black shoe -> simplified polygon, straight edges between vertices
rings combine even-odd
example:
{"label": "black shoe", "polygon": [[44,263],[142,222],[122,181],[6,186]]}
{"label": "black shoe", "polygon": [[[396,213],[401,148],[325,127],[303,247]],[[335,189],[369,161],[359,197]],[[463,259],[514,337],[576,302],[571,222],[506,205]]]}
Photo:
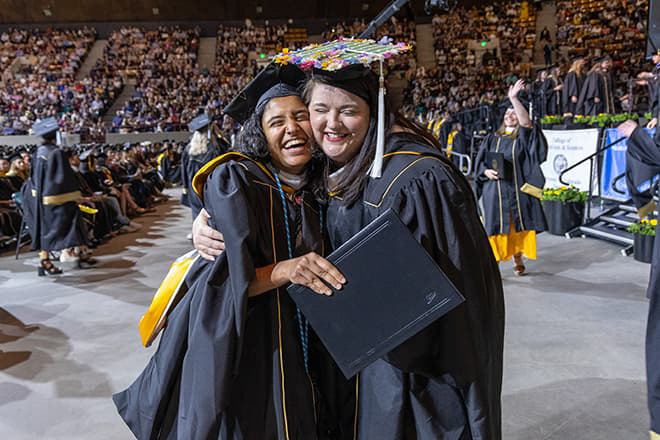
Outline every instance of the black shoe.
{"label": "black shoe", "polygon": [[98,263],[98,260],[90,256],[86,257],[87,258],[80,257],[78,261],[78,267],[79,269],[83,269],[91,267]]}
{"label": "black shoe", "polygon": [[40,259],[40,265],[38,268],[38,276],[46,276],[57,275],[62,274],[62,270],[53,265],[53,263],[48,259]]}

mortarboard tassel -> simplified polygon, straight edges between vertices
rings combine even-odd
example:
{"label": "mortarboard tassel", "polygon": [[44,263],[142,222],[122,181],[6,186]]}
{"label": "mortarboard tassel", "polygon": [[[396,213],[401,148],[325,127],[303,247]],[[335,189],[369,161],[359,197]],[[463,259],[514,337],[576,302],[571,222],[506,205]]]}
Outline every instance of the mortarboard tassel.
{"label": "mortarboard tassel", "polygon": [[383,69],[383,62],[381,58],[380,63],[379,92],[378,93],[378,108],[377,131],[377,138],[376,151],[373,164],[372,164],[370,176],[372,178],[380,178],[381,174],[384,151],[385,131],[385,101],[384,99],[385,91]]}

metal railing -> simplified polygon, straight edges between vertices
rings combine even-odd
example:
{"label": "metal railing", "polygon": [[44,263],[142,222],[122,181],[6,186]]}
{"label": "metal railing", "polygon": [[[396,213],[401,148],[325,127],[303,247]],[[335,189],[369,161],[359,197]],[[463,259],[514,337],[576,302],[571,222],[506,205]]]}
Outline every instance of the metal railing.
{"label": "metal railing", "polygon": [[[594,166],[594,160],[596,160],[600,154],[622,141],[626,139],[626,137],[622,137],[605,146],[600,148],[595,152],[586,157],[563,170],[559,176],[559,181],[564,185],[569,185],[569,183],[563,180],[564,175],[568,172],[576,168],[589,160],[590,171],[589,172],[589,188],[588,193],[587,214],[586,219],[587,221],[591,220],[591,201],[593,196]],[[602,132],[603,139],[602,143],[605,143],[605,133]]]}

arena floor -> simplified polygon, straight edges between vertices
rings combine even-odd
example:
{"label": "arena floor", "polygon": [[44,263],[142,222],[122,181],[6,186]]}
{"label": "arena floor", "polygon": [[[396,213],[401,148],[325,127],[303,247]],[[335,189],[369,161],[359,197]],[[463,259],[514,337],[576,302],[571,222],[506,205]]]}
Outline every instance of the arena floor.
{"label": "arena floor", "polygon": [[[133,437],[116,413],[110,395],[128,385],[143,368],[153,349],[141,348],[136,325],[172,260],[192,247],[185,237],[189,230],[190,212],[178,204],[176,198],[138,221],[144,225],[140,232],[119,236],[97,250],[99,268],[82,271],[70,270],[57,279],[36,277],[37,254],[24,252],[17,262],[10,253],[0,255],[0,438],[9,440],[62,439],[129,439]],[[540,440],[647,439],[643,345],[647,304],[645,290],[649,266],[621,256],[617,246],[591,239],[568,240],[542,233],[538,240],[539,260],[528,264],[529,276],[515,277],[511,262],[502,264],[507,310],[503,406],[504,439],[511,440]]]}

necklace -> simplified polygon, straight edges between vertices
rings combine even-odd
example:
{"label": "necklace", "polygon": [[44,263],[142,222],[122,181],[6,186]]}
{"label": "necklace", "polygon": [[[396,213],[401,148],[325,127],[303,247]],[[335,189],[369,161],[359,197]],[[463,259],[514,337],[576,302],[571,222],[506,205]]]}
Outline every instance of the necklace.
{"label": "necklace", "polygon": [[[309,373],[308,366],[308,347],[309,327],[309,323],[303,316],[300,308],[296,306],[298,324],[303,354],[304,367],[306,372]],[[288,212],[286,204],[286,200],[279,177],[279,173],[277,169],[274,170],[274,175],[281,198],[283,209],[284,218],[289,258],[293,259],[292,243],[290,229],[288,219]]]}

